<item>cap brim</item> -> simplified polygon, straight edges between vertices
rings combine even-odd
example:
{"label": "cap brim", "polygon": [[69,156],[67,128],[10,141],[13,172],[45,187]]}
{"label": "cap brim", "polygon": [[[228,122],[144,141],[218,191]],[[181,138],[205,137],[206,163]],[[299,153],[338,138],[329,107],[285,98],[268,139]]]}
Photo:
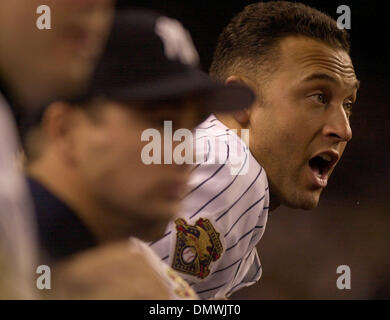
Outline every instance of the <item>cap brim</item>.
{"label": "cap brim", "polygon": [[190,95],[198,95],[201,99],[200,107],[208,112],[217,112],[230,111],[247,108],[252,105],[255,99],[255,93],[245,85],[233,84],[226,85],[222,83],[212,80],[208,75],[201,71],[192,69],[186,73],[156,80],[152,82],[144,83],[124,88],[115,88],[110,92],[104,93],[114,100],[119,100],[125,102],[154,102],[183,97]]}

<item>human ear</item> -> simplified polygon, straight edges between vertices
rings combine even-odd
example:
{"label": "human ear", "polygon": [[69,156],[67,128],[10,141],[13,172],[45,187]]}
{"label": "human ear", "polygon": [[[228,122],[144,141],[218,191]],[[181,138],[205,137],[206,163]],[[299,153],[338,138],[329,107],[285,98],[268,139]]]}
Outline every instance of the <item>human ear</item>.
{"label": "human ear", "polygon": [[256,95],[258,92],[257,88],[255,84],[252,80],[249,79],[249,78],[237,75],[232,75],[225,79],[225,84],[229,85],[230,84],[238,84],[246,86],[250,88]]}
{"label": "human ear", "polygon": [[[234,118],[241,126],[245,127],[248,125],[250,118],[250,108],[247,108],[243,109],[232,112],[232,114]],[[247,86],[254,90],[253,85],[249,80],[239,76],[234,75],[228,77],[225,82],[227,85],[232,84],[239,84]]]}
{"label": "human ear", "polygon": [[48,106],[43,116],[42,123],[43,130],[50,147],[54,150],[57,155],[67,162],[75,162],[75,156],[76,142],[74,130],[76,113],[75,109],[63,102],[54,102]]}
{"label": "human ear", "polygon": [[248,125],[250,118],[250,116],[249,109],[241,109],[243,110],[239,110],[232,112],[232,114],[234,118],[242,127],[246,127]]}

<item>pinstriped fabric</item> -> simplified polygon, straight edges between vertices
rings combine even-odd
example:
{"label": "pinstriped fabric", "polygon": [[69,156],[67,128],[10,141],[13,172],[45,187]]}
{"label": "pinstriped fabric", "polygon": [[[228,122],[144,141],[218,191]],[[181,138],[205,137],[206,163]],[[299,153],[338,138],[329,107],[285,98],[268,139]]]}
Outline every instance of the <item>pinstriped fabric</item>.
{"label": "pinstriped fabric", "polygon": [[[178,216],[182,218],[190,225],[194,225],[199,218],[208,219],[219,234],[220,240],[223,246],[223,253],[218,259],[210,263],[208,276],[202,279],[195,274],[191,274],[184,272],[180,273],[192,286],[201,298],[219,298],[228,296],[238,289],[255,283],[261,276],[261,266],[257,251],[255,247],[263,235],[268,216],[269,198],[268,183],[265,171],[254,158],[245,144],[236,134],[212,115],[198,127],[202,129],[200,136],[194,139],[202,142],[196,145],[196,152],[207,156],[208,160],[197,164],[192,172],[189,183],[189,192],[183,201],[181,210]],[[173,220],[169,225],[163,238],[149,245],[166,262],[174,267],[174,257],[178,255],[176,250],[177,231]],[[243,166],[237,170],[240,174],[232,174],[232,166],[238,164]],[[249,170],[240,170],[246,165]],[[198,159],[207,159],[202,156]]]}

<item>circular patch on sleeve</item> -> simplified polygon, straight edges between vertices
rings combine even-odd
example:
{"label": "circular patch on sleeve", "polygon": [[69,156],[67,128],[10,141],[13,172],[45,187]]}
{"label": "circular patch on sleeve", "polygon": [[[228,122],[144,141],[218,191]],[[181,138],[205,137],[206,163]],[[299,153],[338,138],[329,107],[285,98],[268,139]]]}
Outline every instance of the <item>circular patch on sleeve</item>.
{"label": "circular patch on sleeve", "polygon": [[203,279],[209,275],[210,271],[210,264],[220,258],[223,252],[223,247],[220,239],[220,235],[209,220],[201,218],[196,221],[194,225],[189,225],[183,218],[179,218],[175,221],[176,229],[176,242],[173,260],[172,263],[172,268],[178,271]]}

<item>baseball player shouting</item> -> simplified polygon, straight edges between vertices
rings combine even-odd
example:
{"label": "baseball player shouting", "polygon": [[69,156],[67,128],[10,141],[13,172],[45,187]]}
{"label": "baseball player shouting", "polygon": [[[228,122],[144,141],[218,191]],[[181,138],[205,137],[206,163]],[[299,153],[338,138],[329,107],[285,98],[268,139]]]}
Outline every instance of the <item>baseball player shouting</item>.
{"label": "baseball player shouting", "polygon": [[[312,209],[317,206],[321,193],[352,135],[349,120],[359,84],[349,55],[349,43],[346,31],[338,29],[335,21],[325,14],[299,3],[279,2],[250,4],[230,22],[220,35],[210,72],[212,76],[228,83],[244,83],[253,88],[257,94],[257,102],[249,108],[233,113],[212,115],[198,127],[204,133],[197,136],[196,152],[205,155],[205,161],[197,164],[193,169],[189,185],[190,190],[183,199],[183,205],[179,217],[172,221],[161,239],[150,244],[159,256],[182,275],[202,298],[220,298],[227,297],[238,289],[252,284],[259,280],[262,270],[256,247],[263,234],[266,225],[268,213],[282,204],[292,208]],[[238,163],[242,166],[238,169],[232,166]]]}

